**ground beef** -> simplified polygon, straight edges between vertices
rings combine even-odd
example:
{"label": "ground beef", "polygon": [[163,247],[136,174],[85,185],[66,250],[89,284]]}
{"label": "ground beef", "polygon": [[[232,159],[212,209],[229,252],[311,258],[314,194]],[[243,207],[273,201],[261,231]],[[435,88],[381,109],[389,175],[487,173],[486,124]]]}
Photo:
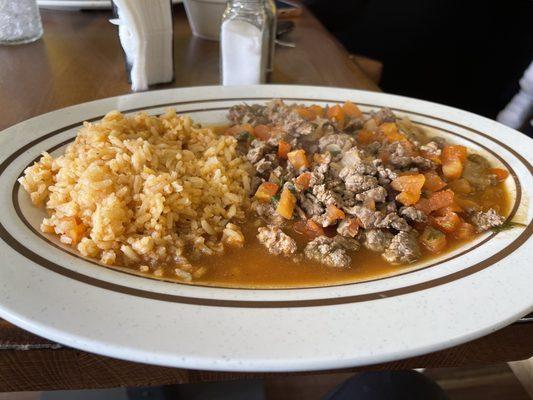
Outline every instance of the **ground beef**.
{"label": "ground beef", "polygon": [[264,157],[256,163],[254,164],[254,168],[255,168],[258,174],[262,175],[269,176],[272,171],[275,167],[272,161],[271,161],[266,157]]}
{"label": "ground beef", "polygon": [[355,237],[358,232],[354,232],[352,228],[351,227],[352,221],[349,219],[343,219],[338,225],[336,231],[338,234],[344,237]]}
{"label": "ground beef", "polygon": [[251,144],[251,147],[246,156],[247,160],[251,163],[254,164],[261,160],[267,153],[274,149],[266,143],[258,140],[254,140]]}
{"label": "ground beef", "polygon": [[429,156],[434,157],[440,157],[442,152],[441,148],[440,148],[438,143],[434,141],[432,141],[424,145],[420,146],[420,150],[424,152]]}
{"label": "ground beef", "polygon": [[398,174],[390,169],[380,165],[377,166],[378,181],[379,185],[384,186],[385,186],[391,183],[390,182],[398,177]]}
{"label": "ground beef", "polygon": [[481,211],[474,212],[470,217],[470,221],[475,225],[478,232],[482,232],[494,227],[502,225],[504,221],[504,218],[498,214],[495,210],[492,208],[485,212]]}
{"label": "ground beef", "polygon": [[418,168],[419,169],[425,171],[430,170],[435,168],[435,164],[430,160],[426,158],[420,156],[416,156],[411,158],[411,164]]}
{"label": "ground beef", "polygon": [[379,111],[371,113],[371,117],[375,120],[377,125],[379,125],[385,122],[395,122],[397,118],[394,114],[389,108],[385,107],[379,110]]}
{"label": "ground beef", "polygon": [[387,194],[387,190],[381,186],[377,186],[377,187],[356,195],[356,199],[364,203],[373,200],[371,201],[379,202],[383,202],[386,200]]}
{"label": "ground beef", "polygon": [[261,227],[258,229],[258,233],[257,237],[260,243],[265,246],[270,253],[276,255],[281,255],[288,256],[296,252],[297,248],[296,242],[290,237],[283,232],[278,226],[271,225],[267,227]]}
{"label": "ground beef", "polygon": [[260,124],[264,124],[268,123],[267,107],[257,104],[252,105],[240,104],[231,107],[228,113],[228,117],[230,121],[234,124],[242,124],[249,123],[253,125]]}
{"label": "ground beef", "polygon": [[326,236],[320,236],[307,244],[304,250],[304,254],[308,259],[316,261],[328,266],[337,268],[341,267],[345,268],[350,266],[351,258],[348,254],[348,251],[356,251],[359,247],[359,243],[354,239],[350,239],[337,236],[334,238],[330,238]]}
{"label": "ground beef", "polygon": [[412,233],[400,232],[394,236],[390,244],[382,255],[385,260],[393,264],[400,264],[411,263],[417,260],[421,257],[421,251],[416,237]]}
{"label": "ground beef", "polygon": [[363,206],[355,206],[349,208],[345,207],[344,210],[348,213],[358,217],[364,229],[383,228],[392,228],[401,231],[408,231],[412,229],[405,220],[394,212],[386,214],[380,211],[375,211]]}
{"label": "ground beef", "polygon": [[319,184],[321,185],[316,185],[312,188],[312,192],[315,197],[322,203],[326,205],[326,206],[331,204],[334,205],[339,205],[340,199],[338,195],[334,191],[327,189],[325,184]]}
{"label": "ground beef", "polygon": [[268,203],[252,202],[252,208],[263,220],[269,224],[276,225],[282,225],[285,223],[285,219],[277,213],[275,208],[272,203]]}
{"label": "ground beef", "polygon": [[378,180],[374,176],[366,175],[361,174],[356,171],[354,167],[345,167],[340,171],[339,176],[345,183],[347,189],[356,193],[361,193],[370,189],[374,188],[378,186]]}
{"label": "ground beef", "polygon": [[393,234],[386,230],[376,229],[368,229],[370,230],[365,230],[361,236],[363,246],[372,251],[378,252],[382,253],[388,248],[394,236]]}
{"label": "ground beef", "polygon": [[389,145],[390,156],[388,160],[390,164],[398,168],[405,168],[411,165],[412,163],[411,151],[407,148],[400,142],[394,142]]}
{"label": "ground beef", "polygon": [[464,168],[463,170],[462,177],[469,181],[470,184],[477,190],[484,191],[490,184],[491,186],[493,180],[488,172],[488,169],[490,166],[487,160],[483,157],[476,154],[470,154],[464,164]]}
{"label": "ground beef", "polygon": [[320,137],[318,145],[320,152],[328,151],[334,155],[338,154],[351,148],[356,143],[353,137],[349,135],[340,133],[342,134],[331,134]]}
{"label": "ground beef", "polygon": [[301,193],[299,197],[300,204],[303,209],[306,213],[309,218],[323,214],[324,208],[320,201],[311,193]]}
{"label": "ground beef", "polygon": [[410,206],[406,207],[401,207],[399,211],[399,214],[404,217],[410,220],[415,222],[419,222],[423,223],[427,221],[427,216],[421,211],[414,207]]}

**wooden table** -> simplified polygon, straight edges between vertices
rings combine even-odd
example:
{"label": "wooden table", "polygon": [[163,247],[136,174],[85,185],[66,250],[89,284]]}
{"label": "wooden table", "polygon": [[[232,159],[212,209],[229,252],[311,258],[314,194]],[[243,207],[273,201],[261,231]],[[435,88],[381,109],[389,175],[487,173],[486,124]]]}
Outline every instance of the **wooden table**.
{"label": "wooden table", "polygon": [[[109,12],[94,12],[42,11],[45,36],[36,43],[14,47],[0,47],[0,129],[48,111],[83,102],[131,92],[125,73],[123,57],[115,27],[108,23]],[[64,347],[26,332],[0,319],[0,392],[9,391],[47,390],[171,384],[215,380],[266,377],[280,374],[258,374],[218,373],[157,367],[116,360]],[[325,85],[374,90],[380,90],[349,58],[347,52],[307,11],[296,22],[296,30],[289,36],[296,44],[296,49],[281,48],[277,50],[272,82],[279,83]],[[533,323],[524,320],[478,340],[448,350],[410,359],[368,367],[364,369],[396,369],[469,365],[524,359],[533,356]],[[218,84],[218,43],[192,37],[182,7],[177,7],[174,11],[176,81],[158,88],[214,84]]]}

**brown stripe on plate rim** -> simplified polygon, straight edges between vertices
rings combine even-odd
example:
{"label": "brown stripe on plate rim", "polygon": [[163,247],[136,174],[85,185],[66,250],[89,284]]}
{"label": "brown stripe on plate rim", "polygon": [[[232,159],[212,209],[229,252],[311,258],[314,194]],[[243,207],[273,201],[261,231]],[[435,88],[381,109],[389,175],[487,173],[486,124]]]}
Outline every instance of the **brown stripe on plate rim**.
{"label": "brown stripe on plate rim", "polygon": [[[132,295],[164,301],[177,302],[187,304],[227,307],[265,308],[322,306],[367,301],[404,294],[437,286],[477,272],[504,258],[523,244],[533,232],[533,225],[529,224],[519,237],[501,251],[485,260],[468,268],[446,276],[418,284],[376,293],[328,299],[275,301],[259,301],[219,300],[185,297],[152,292],[126,287],[95,279],[64,268],[32,252],[14,239],[0,223],[0,236],[14,249],[22,255],[28,258],[23,252],[31,253],[34,262],[60,274],[99,287]],[[498,143],[507,149],[520,160],[531,172],[531,165],[520,155],[506,145],[487,135],[462,125],[436,117],[399,109],[393,109],[405,112],[439,120],[471,131]],[[0,174],[4,171],[8,164],[22,153],[37,143],[63,131],[79,126],[79,123],[56,130],[33,141],[24,146],[5,160],[0,167]],[[151,109],[181,104],[177,102],[169,104],[159,105],[122,111],[127,113],[141,109]],[[285,99],[290,100],[319,101],[324,102],[342,102],[337,100],[333,101],[317,99]],[[485,147],[467,137],[448,131],[448,132]],[[517,192],[521,191],[516,174],[512,174],[516,182]],[[418,123],[445,131],[447,130],[427,124]],[[358,104],[373,107],[380,107],[375,105],[358,103]],[[91,117],[90,121],[99,120],[101,117]],[[505,161],[495,154],[498,159],[508,166]],[[197,112],[202,110],[181,111],[182,112]],[[213,101],[223,101],[229,99],[214,99]],[[217,109],[206,109],[206,111],[213,111]],[[203,102],[199,100],[193,102],[198,103]],[[515,202],[515,208],[519,202]],[[241,101],[245,99],[236,99]]]}

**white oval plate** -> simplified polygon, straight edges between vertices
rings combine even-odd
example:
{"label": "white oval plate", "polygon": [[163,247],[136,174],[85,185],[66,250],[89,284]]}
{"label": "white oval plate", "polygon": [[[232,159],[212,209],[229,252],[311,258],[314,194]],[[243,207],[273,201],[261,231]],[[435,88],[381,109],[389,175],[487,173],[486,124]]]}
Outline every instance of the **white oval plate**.
{"label": "white oval plate", "polygon": [[[297,86],[268,85],[243,87],[201,87],[148,92],[105,99],[70,107],[27,120],[0,133],[0,287],[0,316],[29,331],[75,348],[127,360],[168,366],[210,370],[251,371],[286,371],[340,368],[389,361],[443,349],[489,333],[533,311],[532,224],[531,196],[533,188],[532,168],[533,148],[531,139],[494,121],[453,108],[399,96],[345,89]],[[247,290],[202,287],[151,280],[104,268],[70,253],[53,238],[39,233],[38,226],[44,212],[31,206],[28,197],[15,182],[26,167],[45,150],[57,154],[75,135],[83,120],[97,120],[113,108],[129,113],[144,109],[156,115],[171,106],[203,123],[220,123],[231,105],[242,102],[264,102],[273,97],[283,98],[290,102],[325,104],[350,100],[360,105],[364,112],[386,106],[422,125],[430,132],[440,134],[483,154],[496,166],[507,168],[512,173],[506,182],[513,197],[511,218],[528,226],[497,233],[487,233],[472,243],[401,275],[373,281],[320,288],[275,290]]]}

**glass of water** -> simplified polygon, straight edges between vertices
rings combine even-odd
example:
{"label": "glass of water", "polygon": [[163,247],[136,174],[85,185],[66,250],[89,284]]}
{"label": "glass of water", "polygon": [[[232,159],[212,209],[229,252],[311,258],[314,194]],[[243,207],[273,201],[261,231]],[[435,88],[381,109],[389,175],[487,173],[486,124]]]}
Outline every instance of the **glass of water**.
{"label": "glass of water", "polygon": [[0,45],[12,45],[32,42],[38,39],[42,36],[43,32],[40,15],[36,0],[0,0]]}

